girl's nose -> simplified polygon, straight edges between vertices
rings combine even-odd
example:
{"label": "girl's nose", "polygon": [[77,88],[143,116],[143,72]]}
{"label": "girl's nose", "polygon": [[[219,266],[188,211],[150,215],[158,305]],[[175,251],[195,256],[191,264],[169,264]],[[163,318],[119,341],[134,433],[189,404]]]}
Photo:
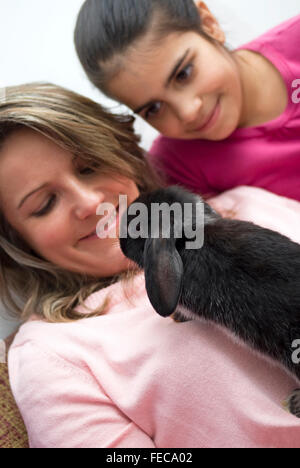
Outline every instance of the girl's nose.
{"label": "girl's nose", "polygon": [[105,197],[104,193],[98,190],[97,191],[89,187],[76,186],[76,200],[74,206],[74,213],[78,219],[83,220],[91,216],[96,216],[97,210],[99,204],[103,203]]}
{"label": "girl's nose", "polygon": [[199,115],[202,105],[202,101],[200,98],[196,97],[197,98],[194,98],[189,101],[182,98],[177,107],[177,113],[178,117],[182,123],[186,125],[190,125],[197,122],[199,119]]}

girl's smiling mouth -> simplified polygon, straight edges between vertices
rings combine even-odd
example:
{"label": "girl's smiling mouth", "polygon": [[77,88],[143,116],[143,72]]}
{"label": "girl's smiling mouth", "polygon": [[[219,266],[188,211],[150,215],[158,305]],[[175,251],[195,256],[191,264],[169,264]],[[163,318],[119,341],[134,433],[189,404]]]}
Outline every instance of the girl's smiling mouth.
{"label": "girl's smiling mouth", "polygon": [[205,120],[203,124],[194,130],[195,131],[199,132],[200,131],[202,132],[207,130],[213,127],[217,121],[219,117],[221,108],[220,103],[220,97],[219,97],[215,106],[213,110],[206,120]]}

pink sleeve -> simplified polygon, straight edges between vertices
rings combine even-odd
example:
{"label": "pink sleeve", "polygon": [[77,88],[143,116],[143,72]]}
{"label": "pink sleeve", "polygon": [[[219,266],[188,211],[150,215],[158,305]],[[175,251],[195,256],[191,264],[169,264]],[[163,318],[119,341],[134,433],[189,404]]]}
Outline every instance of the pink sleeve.
{"label": "pink sleeve", "polygon": [[104,392],[99,383],[81,369],[57,356],[42,349],[33,342],[27,342],[26,344],[10,349],[9,360],[10,379],[13,384],[12,389],[18,405],[21,410],[25,424],[29,431],[30,448],[155,448],[153,440],[122,413]]}

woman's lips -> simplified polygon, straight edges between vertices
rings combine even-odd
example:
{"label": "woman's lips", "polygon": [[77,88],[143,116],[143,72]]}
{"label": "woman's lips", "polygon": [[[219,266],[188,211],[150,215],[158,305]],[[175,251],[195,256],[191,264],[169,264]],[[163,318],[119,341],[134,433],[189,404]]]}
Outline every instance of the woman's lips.
{"label": "woman's lips", "polygon": [[208,119],[204,124],[196,129],[197,132],[201,131],[202,132],[211,128],[216,122],[219,116],[221,108],[220,103],[220,98],[219,98],[214,109],[213,110]]}
{"label": "woman's lips", "polygon": [[85,241],[99,239],[96,233],[96,230],[94,233],[81,239],[80,238],[80,243],[81,241]]}

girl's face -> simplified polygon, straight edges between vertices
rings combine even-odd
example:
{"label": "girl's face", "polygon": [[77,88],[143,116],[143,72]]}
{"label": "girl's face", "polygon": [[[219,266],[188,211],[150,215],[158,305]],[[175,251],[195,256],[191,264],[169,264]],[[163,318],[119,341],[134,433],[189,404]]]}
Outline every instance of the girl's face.
{"label": "girl's face", "polygon": [[[129,267],[129,262],[121,252],[117,238],[99,238],[95,235],[97,223],[108,216],[105,211],[102,217],[95,214],[99,205],[107,202],[118,208],[120,194],[127,195],[128,206],[139,194],[138,189],[134,182],[124,177],[110,177],[101,174],[101,170],[96,172],[87,167],[84,162],[74,158],[72,154],[62,148],[47,138],[31,130],[23,129],[11,134],[5,142],[0,154],[0,202],[4,215],[10,224],[32,248],[40,256],[63,269],[98,277],[107,277],[119,273]],[[108,223],[108,229],[118,234],[119,216]]]}
{"label": "girl's face", "polygon": [[195,32],[171,33],[153,48],[153,38],[150,33],[140,40],[128,50],[122,61],[123,66],[120,72],[113,77],[108,86],[108,92],[119,101],[124,103],[165,136],[173,138],[192,139],[222,140],[227,137],[238,127],[242,112],[242,90],[241,81],[237,64],[229,53],[220,45],[214,45]]}

